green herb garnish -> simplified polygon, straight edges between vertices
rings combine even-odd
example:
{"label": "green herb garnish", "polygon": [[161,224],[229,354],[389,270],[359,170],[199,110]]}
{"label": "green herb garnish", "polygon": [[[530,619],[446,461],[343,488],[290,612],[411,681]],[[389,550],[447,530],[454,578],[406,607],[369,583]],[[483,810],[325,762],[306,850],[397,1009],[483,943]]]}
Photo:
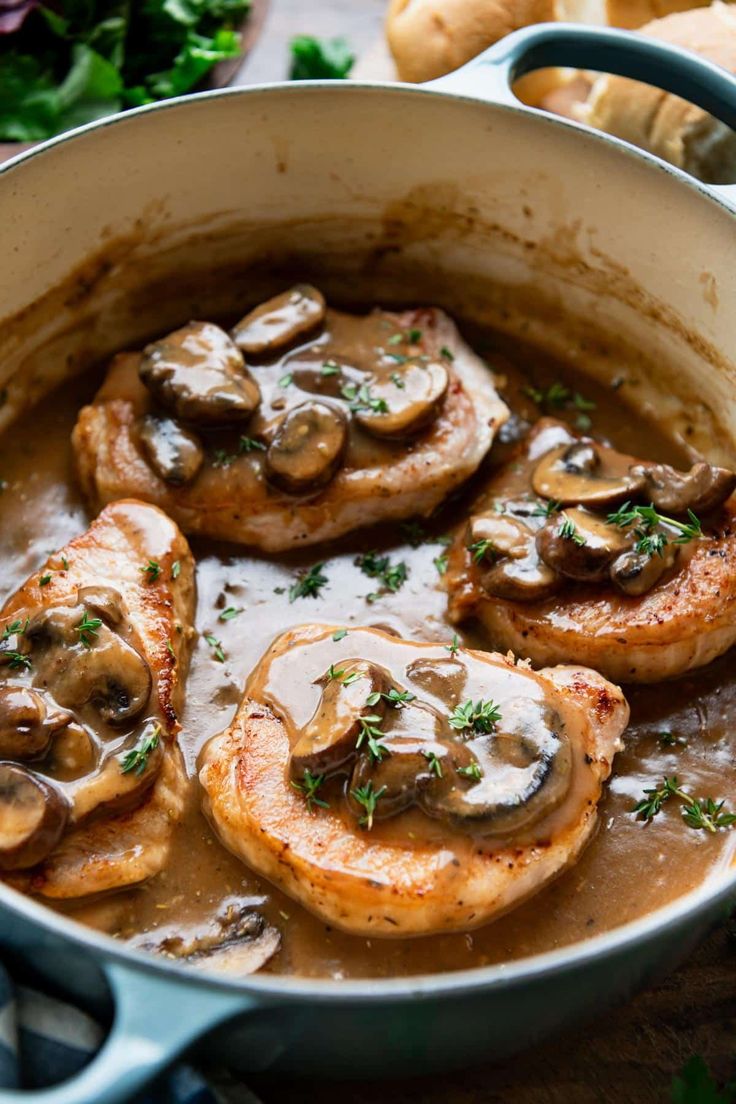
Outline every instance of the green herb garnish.
{"label": "green herb garnish", "polygon": [[434,773],[437,778],[441,779],[443,775],[442,765],[436,753],[424,749],[423,754],[428,761],[430,773]]}
{"label": "green herb garnish", "polygon": [[223,622],[226,622],[233,619],[241,613],[242,613],[244,608],[228,607],[220,613],[218,619]]}
{"label": "green herb garnish", "polygon": [[174,581],[180,576],[181,568],[180,560],[179,562],[178,560],[173,562],[171,569],[171,577]]}
{"label": "green herb garnish", "polygon": [[343,628],[341,629],[337,629],[332,635],[332,639],[334,642],[338,642],[345,638],[349,631]]}
{"label": "green herb garnish", "polygon": [[736,822],[736,813],[725,811],[725,801],[716,802],[710,797],[696,798],[683,789],[676,776],[671,778],[665,777],[659,787],[645,789],[644,796],[634,807],[633,812],[639,817],[647,821],[654,819],[661,811],[663,807],[671,798],[676,797],[682,802],[681,813],[684,821],[689,827],[714,833],[719,829],[731,828]]}
{"label": "green herb garnish", "polygon": [[303,773],[303,782],[298,782],[292,779],[290,785],[302,794],[310,811],[316,806],[323,808],[329,808],[329,804],[324,800],[317,796],[318,791],[325,781],[325,774],[315,775],[306,768]]}
{"label": "green herb garnish", "polygon": [[483,776],[479,763],[475,760],[466,766],[457,768],[457,773],[461,775],[472,779],[478,782]]}
{"label": "green herb garnish", "polygon": [[372,781],[370,781],[362,786],[354,789],[350,792],[355,801],[364,808],[365,812],[359,821],[360,826],[372,830],[377,803],[386,791],[386,787],[382,786],[378,791],[374,791]]}
{"label": "green herb garnish", "polygon": [[221,642],[212,633],[205,633],[204,638],[206,642],[213,650],[214,657],[218,662],[223,663],[227,660]]}
{"label": "green herb garnish", "polygon": [[379,742],[384,734],[380,727],[382,717],[376,714],[370,714],[359,717],[360,731],[356,743],[356,749],[360,750],[365,743],[372,762],[381,762],[384,756],[388,754],[388,749]]}
{"label": "green herb garnish", "polygon": [[[367,577],[379,579],[385,590],[394,593],[400,589],[408,578],[408,568],[404,562],[393,563],[388,555],[381,555],[373,551],[357,556],[354,562]],[[380,595],[374,594],[368,598],[376,598]]]}
{"label": "green herb garnish", "polygon": [[459,639],[457,634],[454,634],[451,643],[447,645],[444,645],[444,647],[450,654],[454,658],[458,651],[459,651],[460,645]]}
{"label": "green herb garnish", "polygon": [[452,728],[458,731],[470,729],[477,733],[484,734],[491,733],[501,719],[501,714],[498,706],[490,699],[486,701],[481,699],[476,702],[469,699],[464,703],[456,707],[449,717],[449,723]]}
{"label": "green herb garnish", "polygon": [[101,618],[91,618],[86,611],[81,620],[75,628],[79,635],[80,641],[85,648],[90,649],[94,641],[93,640],[97,635],[102,623]]}
{"label": "green herb garnish", "polygon": [[120,768],[122,774],[133,773],[140,776],[144,773],[151,753],[158,747],[161,729],[160,725],[156,724],[153,730],[148,736],[144,735],[136,746],[123,756]]}
{"label": "green herb garnish", "polygon": [[564,539],[570,540],[576,545],[580,547],[585,545],[585,539],[578,531],[573,521],[565,515],[563,515],[563,520],[558,530],[559,536]]}
{"label": "green herb garnish", "polygon": [[321,572],[325,562],[319,562],[300,575],[297,580],[289,589],[289,600],[292,604],[297,598],[310,597],[317,598],[320,592],[329,582],[328,577]]}
{"label": "green herb garnish", "polygon": [[159,563],[154,560],[149,560],[145,566],[139,569],[147,577],[146,579],[147,583],[152,584],[158,579],[161,573],[161,568]]}
{"label": "green herb garnish", "polygon": [[661,525],[669,526],[677,530],[679,534],[674,543],[683,544],[703,536],[702,526],[699,519],[691,509],[687,511],[689,522],[682,522],[659,513],[653,505],[647,506],[632,506],[630,502],[626,502],[616,511],[607,516],[608,524],[624,528],[634,525],[639,526],[635,531],[641,540],[645,537],[652,534],[656,526]]}

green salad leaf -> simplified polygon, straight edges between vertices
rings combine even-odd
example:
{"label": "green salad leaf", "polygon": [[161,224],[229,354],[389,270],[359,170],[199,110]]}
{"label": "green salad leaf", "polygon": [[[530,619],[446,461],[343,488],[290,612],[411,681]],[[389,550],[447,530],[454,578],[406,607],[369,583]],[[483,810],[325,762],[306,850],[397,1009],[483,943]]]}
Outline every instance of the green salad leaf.
{"label": "green salad leaf", "polygon": [[0,141],[35,141],[130,107],[190,92],[200,84],[216,63],[239,56],[240,40],[237,28],[251,6],[251,0],[61,0],[53,8],[42,5],[30,13],[18,31],[0,35]]}
{"label": "green salad leaf", "polygon": [[291,59],[290,80],[326,79],[345,79],[351,71],[355,58],[345,38],[321,39],[310,36],[302,35],[293,38],[290,45]]}

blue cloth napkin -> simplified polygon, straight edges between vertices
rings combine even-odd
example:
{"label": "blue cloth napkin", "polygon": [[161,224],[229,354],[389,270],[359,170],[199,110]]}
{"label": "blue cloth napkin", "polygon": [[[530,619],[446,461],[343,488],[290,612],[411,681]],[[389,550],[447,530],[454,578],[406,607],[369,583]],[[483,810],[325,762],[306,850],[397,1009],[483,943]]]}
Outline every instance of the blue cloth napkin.
{"label": "blue cloth napkin", "polygon": [[[104,1042],[105,1034],[100,1025],[77,1007],[34,989],[14,984],[6,969],[0,966],[0,1089],[34,1089],[47,1087],[71,1078],[85,1066]],[[154,1087],[137,1097],[137,1104],[258,1104],[258,1100],[245,1086],[237,1084],[224,1074],[207,1077],[187,1063],[180,1062],[158,1080]]]}

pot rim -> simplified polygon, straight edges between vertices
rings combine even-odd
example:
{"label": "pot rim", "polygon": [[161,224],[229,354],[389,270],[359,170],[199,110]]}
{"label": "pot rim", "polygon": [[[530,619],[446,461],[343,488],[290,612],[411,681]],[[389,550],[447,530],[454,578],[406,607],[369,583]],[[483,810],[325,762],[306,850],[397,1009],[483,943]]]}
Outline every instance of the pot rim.
{"label": "pot rim", "polygon": [[[112,937],[53,910],[49,906],[0,882],[0,907],[44,929],[55,932],[76,945],[98,953],[105,961],[129,965],[139,972],[162,975],[214,990],[271,998],[268,1003],[281,1004],[307,1000],[311,1003],[394,1002],[431,996],[453,998],[493,988],[503,988],[584,967],[592,960],[636,947],[736,897],[736,863],[719,876],[711,873],[697,888],[632,921],[582,941],[508,962],[456,971],[396,978],[335,979],[259,973],[240,980],[199,973],[168,960],[119,943]],[[610,135],[595,131],[576,121],[547,114],[519,103],[501,102],[449,88],[407,85],[396,82],[320,81],[282,82],[211,90],[146,105],[98,120],[57,136],[15,156],[0,166],[0,183],[30,161],[46,156],[57,148],[111,126],[137,125],[135,120],[152,112],[186,110],[200,103],[226,97],[244,98],[313,92],[335,94],[337,83],[341,96],[371,92],[417,97],[438,96],[515,115],[535,115],[543,125],[574,131],[591,146],[614,146],[622,158],[647,164],[650,169],[673,178],[698,196],[716,204],[732,217],[736,213],[724,194],[652,155]]]}

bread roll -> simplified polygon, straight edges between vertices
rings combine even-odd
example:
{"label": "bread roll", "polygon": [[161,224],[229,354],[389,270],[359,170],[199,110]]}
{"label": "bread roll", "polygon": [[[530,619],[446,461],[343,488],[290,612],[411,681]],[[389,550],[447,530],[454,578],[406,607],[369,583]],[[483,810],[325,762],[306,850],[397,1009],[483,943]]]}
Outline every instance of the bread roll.
{"label": "bread roll", "polygon": [[[532,24],[550,21],[567,21],[611,25],[632,28],[670,13],[698,6],[700,0],[390,0],[386,25],[387,38],[401,81],[421,82],[436,78],[456,69],[510,32]],[[546,80],[536,81],[538,95],[551,83],[549,72]]]}
{"label": "bread roll", "polygon": [[[736,182],[736,134],[704,111],[678,97],[638,82],[615,76],[603,75],[594,82],[587,102],[576,109],[575,116],[589,125],[635,144],[708,183]],[[642,33],[666,42],[690,49],[732,72],[736,72],[736,8],[718,0],[709,7],[671,15],[648,24],[641,29]]]}

